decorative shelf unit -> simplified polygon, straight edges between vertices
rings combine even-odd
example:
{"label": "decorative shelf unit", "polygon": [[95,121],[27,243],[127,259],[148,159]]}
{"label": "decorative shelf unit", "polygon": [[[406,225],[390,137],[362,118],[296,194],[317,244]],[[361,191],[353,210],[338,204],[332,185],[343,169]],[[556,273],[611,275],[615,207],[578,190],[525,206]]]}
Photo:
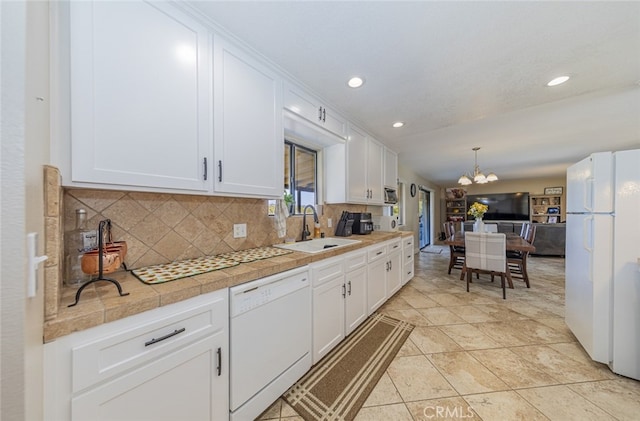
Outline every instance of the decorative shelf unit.
{"label": "decorative shelf unit", "polygon": [[561,222],[563,213],[562,204],[562,195],[531,195],[530,200],[530,213],[532,222],[545,223]]}
{"label": "decorative shelf unit", "polygon": [[450,222],[448,221],[454,222],[456,231],[462,230],[462,225],[466,219],[466,190],[462,188],[447,188],[445,192],[445,221]]}
{"label": "decorative shelf unit", "polygon": [[455,222],[455,227],[457,231],[461,230],[460,225],[465,221],[466,217],[466,199],[446,199],[446,220]]}

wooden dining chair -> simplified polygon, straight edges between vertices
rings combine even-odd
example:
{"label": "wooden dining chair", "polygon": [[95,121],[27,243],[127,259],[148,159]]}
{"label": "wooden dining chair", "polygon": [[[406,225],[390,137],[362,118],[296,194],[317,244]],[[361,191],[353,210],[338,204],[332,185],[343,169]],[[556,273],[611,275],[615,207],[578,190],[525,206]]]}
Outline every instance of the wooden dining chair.
{"label": "wooden dining chair", "polygon": [[[448,274],[450,274],[453,268],[459,269],[463,269],[465,255],[465,251],[464,247],[450,246],[449,245],[450,253],[450,258],[448,270]],[[455,234],[455,227],[453,222],[449,221],[443,224],[445,235],[449,238]]]}
{"label": "wooden dining chair", "polygon": [[506,295],[505,278],[511,282],[511,275],[506,255],[506,235],[503,233],[476,233],[470,232],[465,234],[465,247],[466,251],[464,267],[463,270],[466,274],[467,292],[469,292],[469,285],[471,282],[473,272],[480,273],[488,273],[492,275],[500,275],[503,294],[503,299],[506,299]]}
{"label": "wooden dining chair", "polygon": [[520,233],[520,237],[525,238],[526,240],[526,236],[530,227],[531,223],[527,222],[526,222],[522,224],[522,225]]}
{"label": "wooden dining chair", "polygon": [[[511,251],[507,253],[507,262],[512,273],[512,277],[523,280],[528,288],[530,288],[530,284],[527,269],[527,260],[529,253],[528,251]],[[530,224],[524,238],[528,242],[533,245],[535,239],[536,229],[537,228],[534,224]]]}

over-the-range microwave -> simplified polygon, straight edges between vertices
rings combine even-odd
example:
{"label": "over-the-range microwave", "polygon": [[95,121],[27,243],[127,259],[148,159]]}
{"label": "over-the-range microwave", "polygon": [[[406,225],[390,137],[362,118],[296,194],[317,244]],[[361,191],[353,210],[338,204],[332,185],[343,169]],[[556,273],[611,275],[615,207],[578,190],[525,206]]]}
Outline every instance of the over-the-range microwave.
{"label": "over-the-range microwave", "polygon": [[385,204],[396,204],[398,200],[396,190],[391,188],[385,188],[384,191],[384,200]]}

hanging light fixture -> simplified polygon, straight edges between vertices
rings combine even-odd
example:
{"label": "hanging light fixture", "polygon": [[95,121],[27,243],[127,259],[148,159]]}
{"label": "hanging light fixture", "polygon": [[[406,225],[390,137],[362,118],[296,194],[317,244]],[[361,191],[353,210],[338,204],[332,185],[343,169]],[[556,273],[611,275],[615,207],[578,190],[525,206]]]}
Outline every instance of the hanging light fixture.
{"label": "hanging light fixture", "polygon": [[486,176],[481,172],[477,163],[477,152],[481,147],[475,147],[472,149],[475,153],[475,164],[474,169],[472,175],[464,174],[459,178],[458,183],[462,185],[469,185],[474,182],[478,184],[486,184],[486,183],[498,180],[498,178],[496,174],[492,172]]}

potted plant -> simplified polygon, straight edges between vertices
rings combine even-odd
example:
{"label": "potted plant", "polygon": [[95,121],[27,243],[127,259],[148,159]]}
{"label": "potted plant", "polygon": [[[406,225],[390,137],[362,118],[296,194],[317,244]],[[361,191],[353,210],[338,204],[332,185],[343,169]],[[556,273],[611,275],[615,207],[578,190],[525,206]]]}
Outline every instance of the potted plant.
{"label": "potted plant", "polygon": [[293,195],[285,190],[284,193],[284,200],[289,210],[289,214],[294,214],[295,212],[295,205],[293,197]]}
{"label": "potted plant", "polygon": [[488,205],[483,204],[478,202],[474,202],[470,207],[467,213],[475,218],[474,228],[473,231],[476,232],[483,232],[484,223],[483,223],[482,219],[484,215],[488,210]]}

